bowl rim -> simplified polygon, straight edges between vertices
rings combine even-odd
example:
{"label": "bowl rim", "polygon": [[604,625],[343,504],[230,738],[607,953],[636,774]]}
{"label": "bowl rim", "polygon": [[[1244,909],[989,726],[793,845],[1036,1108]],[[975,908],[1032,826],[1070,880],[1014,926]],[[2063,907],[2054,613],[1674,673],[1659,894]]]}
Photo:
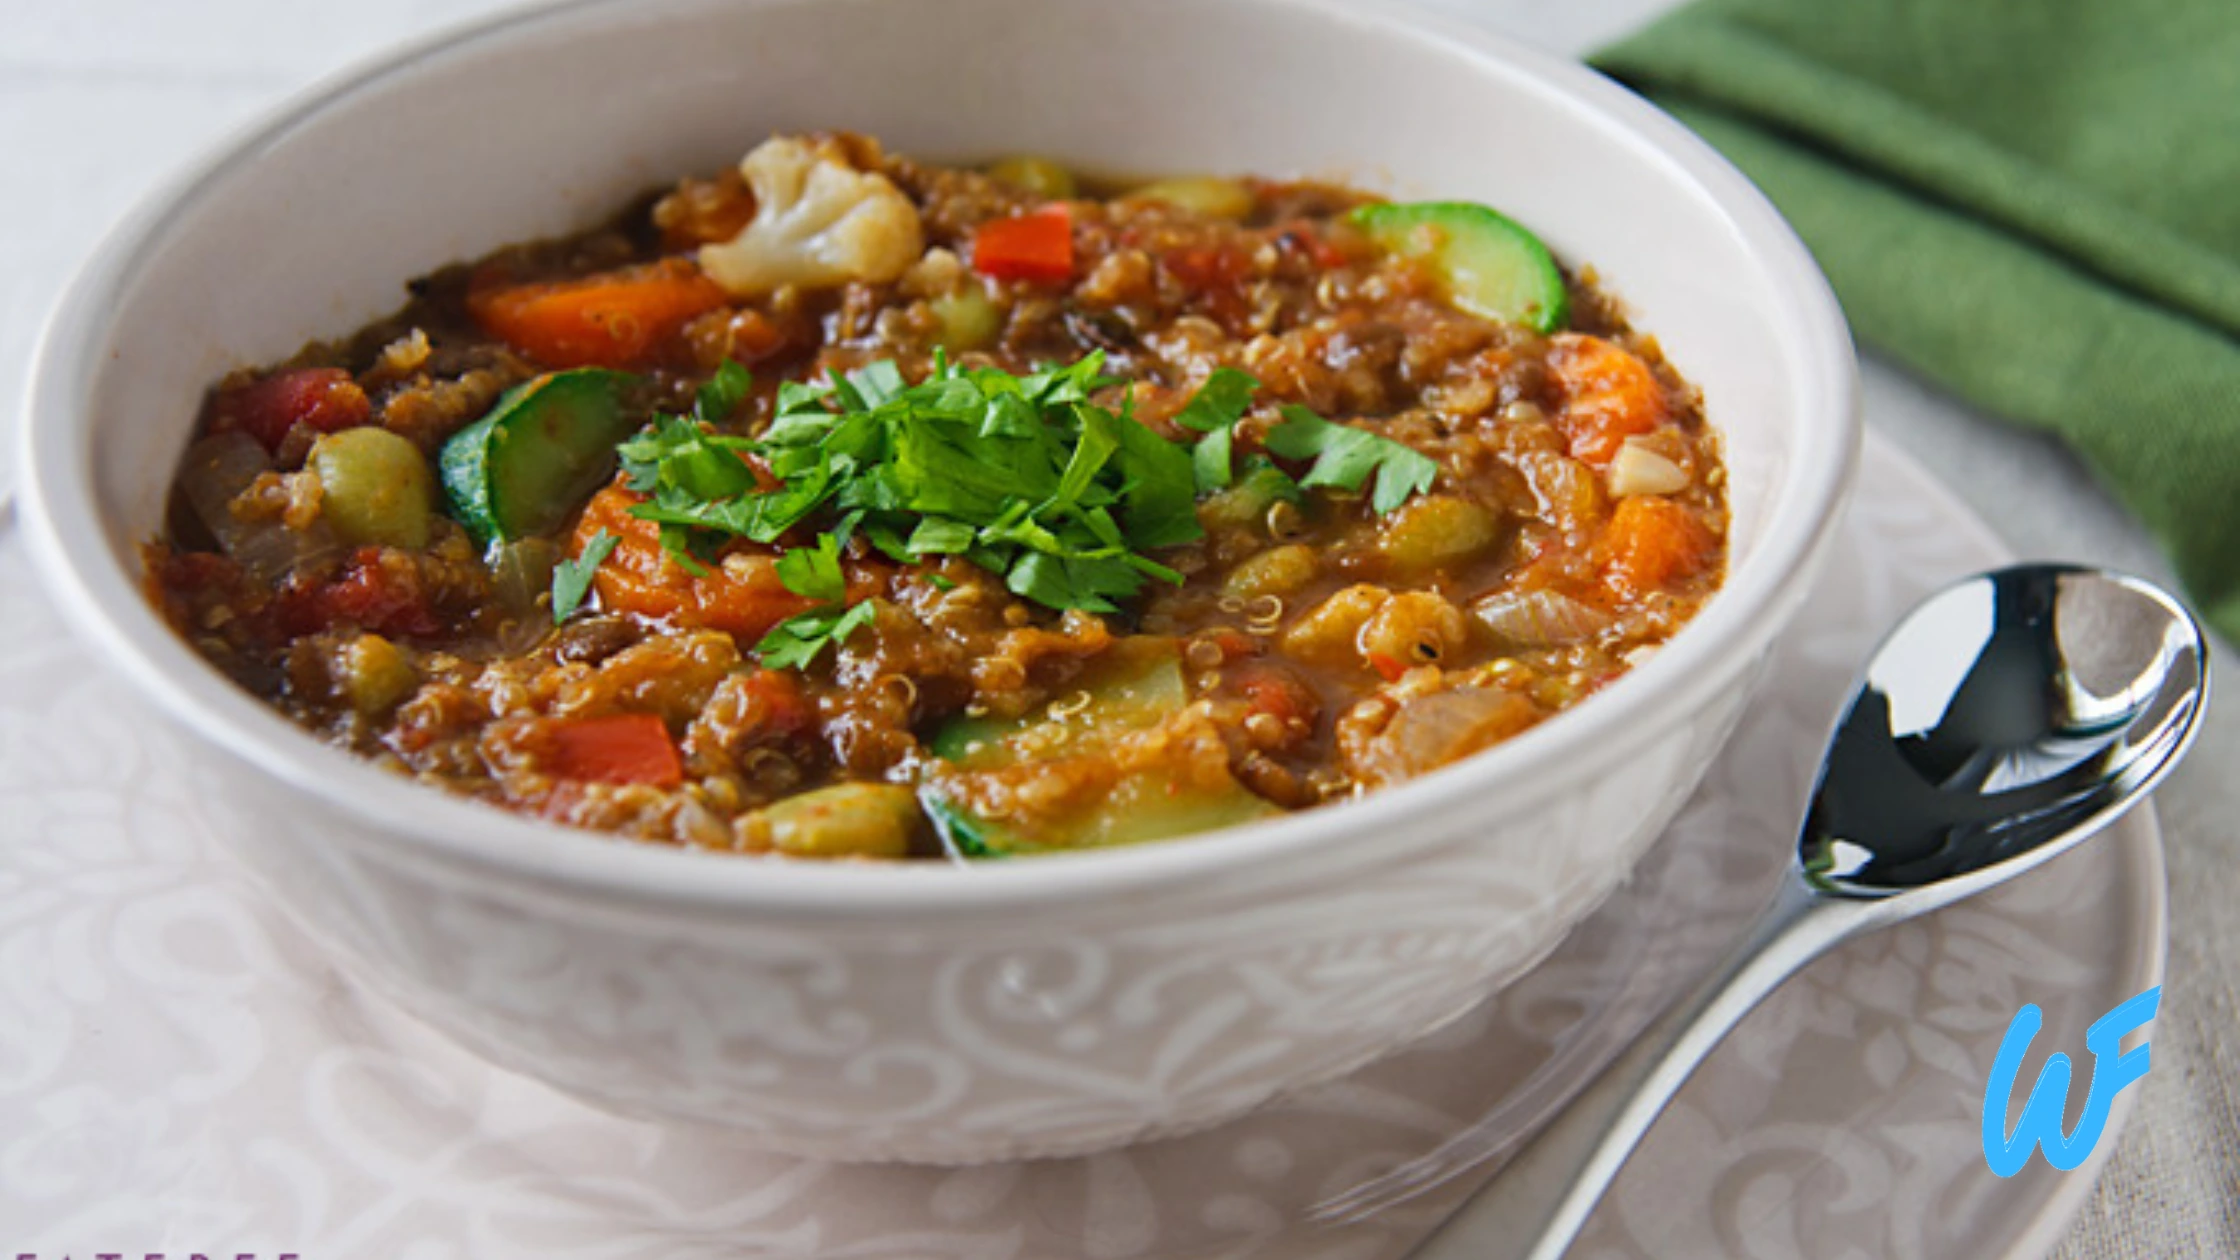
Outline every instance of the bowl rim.
{"label": "bowl rim", "polygon": [[[247,764],[381,835],[387,856],[440,864],[491,882],[680,910],[754,910],[778,916],[906,912],[918,918],[1053,906],[1203,880],[1267,862],[1290,864],[1502,786],[1505,801],[1524,807],[1572,787],[1564,767],[1588,751],[1602,764],[1670,731],[1635,719],[1649,711],[1685,712],[1733,682],[1803,596],[1794,579],[1824,548],[1849,489],[1860,439],[1858,368],[1837,299],[1804,245],[1757,188],[1695,133],[1588,67],[1491,32],[1386,0],[1226,0],[1328,21],[1363,23],[1440,47],[1562,97],[1705,193],[1763,262],[1806,387],[1826,414],[1798,426],[1755,548],[1693,620],[1666,647],[1585,704],[1512,740],[1415,780],[1341,803],[1172,843],[1039,856],[1034,862],[851,864],[740,860],[740,855],[645,843],[519,816],[396,776],[314,737],[220,675],[157,615],[105,540],[79,414],[108,348],[109,317],[177,209],[215,195],[262,150],[317,113],[340,108],[443,50],[511,38],[629,6],[629,0],[564,0],[515,8],[439,28],[354,63],[271,106],[159,183],[110,229],[77,272],[40,332],[25,393],[18,514],[46,587],[90,647],[181,724]],[[812,0],[752,0],[751,8],[776,8]]]}

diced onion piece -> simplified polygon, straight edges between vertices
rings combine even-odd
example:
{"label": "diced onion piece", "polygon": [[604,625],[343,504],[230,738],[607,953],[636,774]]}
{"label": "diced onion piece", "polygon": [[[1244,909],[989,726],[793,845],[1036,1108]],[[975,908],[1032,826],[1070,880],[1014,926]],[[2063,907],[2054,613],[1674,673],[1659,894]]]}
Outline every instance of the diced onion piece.
{"label": "diced onion piece", "polygon": [[1687,487],[1691,478],[1682,467],[1638,439],[1628,438],[1621,444],[1608,469],[1609,493],[1616,498],[1644,495],[1671,495]]}
{"label": "diced onion piece", "polygon": [[244,432],[233,430],[207,437],[189,449],[182,460],[178,486],[181,494],[228,558],[239,564],[254,581],[275,585],[298,567],[340,552],[341,548],[331,529],[318,519],[302,530],[290,529],[278,519],[244,520],[232,512],[231,503],[272,465],[264,446]]}
{"label": "diced onion piece", "polygon": [[1449,764],[1521,732],[1539,720],[1540,712],[1531,700],[1507,691],[1461,687],[1407,698],[1382,733],[1344,749],[1348,766],[1358,781],[1373,787],[1394,784]]}
{"label": "diced onion piece", "polygon": [[1612,616],[1569,596],[1547,590],[1499,593],[1476,602],[1470,611],[1507,646],[1520,649],[1558,647],[1591,639],[1612,624]]}
{"label": "diced onion piece", "polygon": [[534,648],[553,629],[549,599],[554,569],[562,554],[556,542],[541,536],[532,536],[503,544],[495,549],[490,564],[493,581],[493,600],[502,617],[498,639],[505,653],[514,654]]}

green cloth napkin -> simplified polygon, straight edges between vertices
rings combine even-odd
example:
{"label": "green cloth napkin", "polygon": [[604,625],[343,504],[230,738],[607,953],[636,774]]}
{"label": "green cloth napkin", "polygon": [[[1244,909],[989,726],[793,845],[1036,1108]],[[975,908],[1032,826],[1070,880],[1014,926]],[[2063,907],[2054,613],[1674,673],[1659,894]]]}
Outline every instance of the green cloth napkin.
{"label": "green cloth napkin", "polygon": [[2197,604],[2226,638],[2240,640],[2240,0],[1699,0],[1593,58],[1705,135],[1769,194],[1817,255],[1861,340],[1983,408],[2063,437],[2161,541]]}

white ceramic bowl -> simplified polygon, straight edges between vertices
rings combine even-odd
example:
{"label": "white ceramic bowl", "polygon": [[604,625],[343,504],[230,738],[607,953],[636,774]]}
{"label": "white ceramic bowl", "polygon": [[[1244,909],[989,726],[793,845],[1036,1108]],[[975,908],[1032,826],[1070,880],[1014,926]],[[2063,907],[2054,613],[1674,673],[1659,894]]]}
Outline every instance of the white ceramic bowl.
{"label": "white ceramic bowl", "polygon": [[[296,99],[143,205],[99,250],[51,321],[31,388],[22,518],[48,581],[78,629],[171,718],[188,726],[239,855],[349,970],[491,1059],[621,1111],[732,1127],[773,1148],[836,1158],[961,1162],[1081,1151],[1218,1121],[1285,1089],[1336,1075],[1423,1033],[1529,967],[1619,882],[1691,788],[1745,704],[1769,645],[1801,600],[1843,494],[1856,442],[1855,364],[1838,310],[1803,247],[1746,181],[1678,125],[1588,70],[1426,19],[1303,0],[588,0],[474,25],[368,66]],[[313,740],[206,666],[142,601],[137,546],[151,535],[205,382],[392,310],[404,279],[513,241],[586,226],[647,186],[724,165],[773,130],[863,129],[903,152],[951,159],[1037,151],[1106,170],[1291,172],[1347,178],[1400,195],[1482,198],[1534,225],[1563,257],[1592,263],[1704,393],[1731,470],[1732,565],[1725,589],[1667,649],[1579,710],[1461,765],[1357,803],[1170,845],[959,868],[790,865],[645,847],[519,819],[395,779]]]}

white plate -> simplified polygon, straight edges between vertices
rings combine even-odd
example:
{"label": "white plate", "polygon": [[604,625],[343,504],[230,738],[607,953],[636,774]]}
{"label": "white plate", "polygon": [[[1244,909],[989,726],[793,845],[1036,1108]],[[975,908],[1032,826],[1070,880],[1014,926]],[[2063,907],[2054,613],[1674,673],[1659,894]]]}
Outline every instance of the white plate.
{"label": "white plate", "polygon": [[[234,875],[179,768],[171,729],[145,718],[32,596],[20,543],[0,548],[0,809],[0,1247],[12,1254],[297,1252],[308,1260],[686,1257],[1368,1259],[1403,1256],[1474,1177],[1443,1145],[1506,1135],[1567,1093],[1598,1052],[1683,982],[1752,909],[1784,855],[1824,728],[1878,631],[1934,584],[2004,559],[2001,546],[1911,461],[1870,440],[1857,499],[1823,589],[1782,645],[1767,692],[1635,883],[1529,978],[1422,1046],[1211,1132],[1083,1159],[955,1170],[833,1167],[734,1150],[718,1139],[611,1118],[484,1064],[349,988]],[[2046,1023],[2023,1079],[2056,1047],[2078,1053],[2087,1023],[2160,978],[2164,930],[2160,840],[2144,810],[2110,836],[1986,898],[1849,947],[1817,964],[1742,1026],[1661,1121],[1574,1253],[1583,1257],[1976,1257],[2042,1255],[2081,1202],[2096,1168],[1993,1178],[1978,1145],[1985,1078],[2004,1026],[2024,1001],[2043,1007]],[[1415,1198],[1342,1224],[1320,1223],[1312,1209],[1390,1184],[1407,1167],[1454,1175]],[[2114,1148],[2129,1091],[2099,1152]]]}

